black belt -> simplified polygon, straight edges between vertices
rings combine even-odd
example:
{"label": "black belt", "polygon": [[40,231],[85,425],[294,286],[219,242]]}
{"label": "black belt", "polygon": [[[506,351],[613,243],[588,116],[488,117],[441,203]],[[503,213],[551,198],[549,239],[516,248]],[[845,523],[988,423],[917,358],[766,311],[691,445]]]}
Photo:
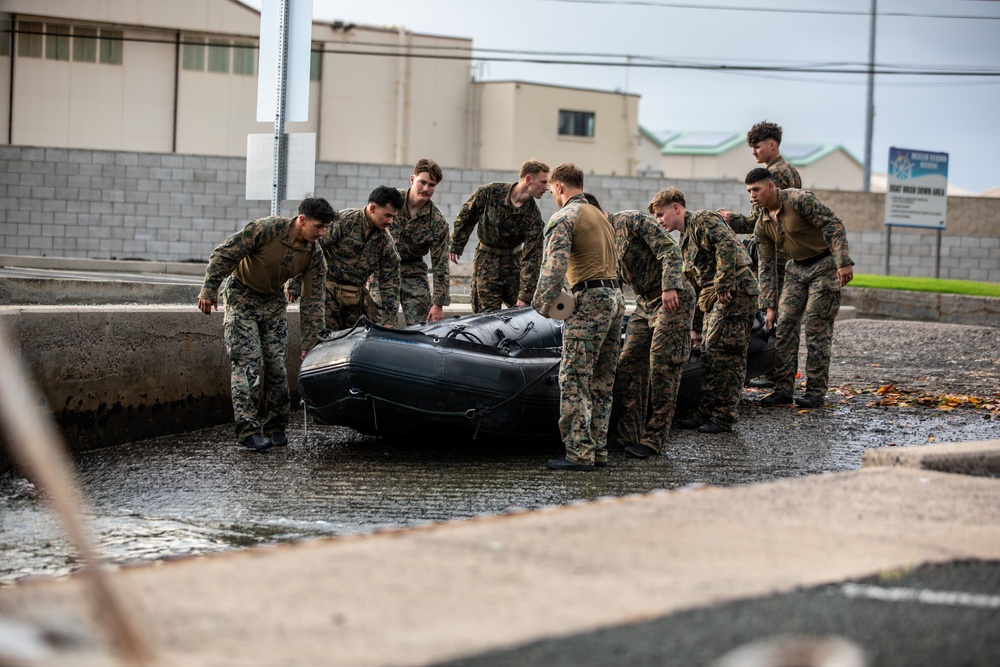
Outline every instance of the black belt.
{"label": "black belt", "polygon": [[259,292],[247,286],[243,283],[234,275],[231,280],[230,289],[245,296],[247,295],[259,298],[271,298],[280,294],[282,292],[277,292],[270,294]]}
{"label": "black belt", "polygon": [[810,266],[827,257],[831,256],[831,252],[830,249],[826,249],[825,251],[802,260],[795,260],[796,264],[802,266]]}
{"label": "black belt", "polygon": [[618,288],[619,284],[617,280],[611,279],[605,279],[601,280],[594,280],[582,281],[573,286],[571,290],[574,294],[584,290],[599,288]]}
{"label": "black belt", "polygon": [[401,259],[399,264],[409,264],[421,262],[423,259],[423,257],[411,257],[413,258]]}

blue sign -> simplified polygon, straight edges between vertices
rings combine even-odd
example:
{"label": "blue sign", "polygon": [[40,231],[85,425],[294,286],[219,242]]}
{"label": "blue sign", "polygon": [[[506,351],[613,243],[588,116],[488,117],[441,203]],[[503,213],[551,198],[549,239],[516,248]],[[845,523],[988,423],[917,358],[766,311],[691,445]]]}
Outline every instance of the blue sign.
{"label": "blue sign", "polygon": [[889,225],[943,229],[946,222],[948,154],[936,152],[890,147],[885,206],[885,224]]}

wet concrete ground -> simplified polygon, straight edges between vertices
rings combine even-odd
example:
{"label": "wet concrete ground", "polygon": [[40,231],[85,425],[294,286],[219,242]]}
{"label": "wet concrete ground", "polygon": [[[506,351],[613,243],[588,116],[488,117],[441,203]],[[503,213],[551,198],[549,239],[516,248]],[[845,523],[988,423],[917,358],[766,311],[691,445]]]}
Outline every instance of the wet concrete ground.
{"label": "wet concrete ground", "polygon": [[[765,409],[754,405],[764,392],[747,389],[736,432],[716,436],[676,430],[669,455],[642,461],[615,452],[609,467],[593,473],[553,473],[545,468],[546,459],[562,454],[559,443],[448,442],[444,433],[436,445],[365,437],[346,428],[309,425],[304,442],[301,415],[289,432],[290,446],[256,454],[236,446],[228,425],[81,454],[77,467],[93,511],[93,524],[106,555],[115,562],[157,559],[330,535],[366,533],[381,529],[581,501],[703,484],[725,486],[859,468],[865,448],[996,438],[998,425],[981,411],[962,409],[945,412],[924,408],[870,407],[862,396],[805,413],[791,407]],[[0,584],[35,574],[62,574],[76,567],[61,528],[31,485],[11,474],[0,479]]]}

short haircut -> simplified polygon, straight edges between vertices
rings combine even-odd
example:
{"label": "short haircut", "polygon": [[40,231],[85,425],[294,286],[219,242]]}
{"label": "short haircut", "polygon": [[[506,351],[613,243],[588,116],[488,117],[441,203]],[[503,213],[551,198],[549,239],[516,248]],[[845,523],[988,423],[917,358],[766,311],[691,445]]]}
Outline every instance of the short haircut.
{"label": "short haircut", "polygon": [[573,163],[562,163],[553,170],[550,175],[550,181],[556,182],[572,188],[582,189],[584,184],[584,172]]}
{"label": "short haircut", "polygon": [[649,213],[655,215],[655,210],[666,206],[676,202],[686,208],[686,201],[683,192],[675,186],[671,186],[656,193],[649,203],[647,209]]}
{"label": "short haircut", "polygon": [[339,218],[339,213],[335,211],[326,199],[317,197],[307,197],[300,202],[298,209],[299,214],[323,224],[327,225]]}
{"label": "short haircut", "polygon": [[519,178],[523,179],[525,176],[540,173],[549,173],[550,169],[548,165],[537,160],[531,159],[524,162],[521,166],[519,174]]}
{"label": "short haircut", "polygon": [[757,143],[769,139],[773,139],[780,145],[782,138],[782,128],[776,124],[765,120],[754,125],[747,134],[747,141],[748,145],[752,146]]}
{"label": "short haircut", "polygon": [[380,185],[371,192],[368,199],[368,203],[374,203],[381,207],[392,205],[397,211],[402,209],[404,205],[404,200],[401,192],[396,188],[385,185]]}
{"label": "short haircut", "polygon": [[774,180],[773,176],[769,170],[765,168],[759,167],[751,170],[745,177],[745,184],[748,185],[765,181],[769,181],[773,182]]}
{"label": "short haircut", "polygon": [[427,172],[437,185],[443,180],[443,173],[441,168],[437,162],[431,159],[424,158],[417,161],[413,169],[413,175],[419,175],[420,173]]}
{"label": "short haircut", "polygon": [[603,209],[600,204],[597,198],[593,194],[584,192],[583,194],[588,204],[597,208],[603,212]]}

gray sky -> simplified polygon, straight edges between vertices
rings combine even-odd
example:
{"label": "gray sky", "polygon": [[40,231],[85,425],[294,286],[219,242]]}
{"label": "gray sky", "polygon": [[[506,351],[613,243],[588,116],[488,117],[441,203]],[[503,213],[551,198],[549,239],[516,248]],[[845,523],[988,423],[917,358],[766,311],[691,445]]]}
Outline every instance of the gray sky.
{"label": "gray sky", "polygon": [[[620,58],[584,57],[588,60],[651,62],[769,67],[832,65],[862,70],[867,62],[870,0],[520,0],[313,0],[315,20],[337,20],[370,25],[400,25],[415,32],[472,38],[477,56],[511,58],[524,54],[478,51],[482,49],[616,55]],[[777,72],[733,72],[664,68],[495,62],[483,62],[480,80],[512,79],[609,90],[623,89],[640,95],[639,122],[649,130],[745,132],[753,123],[766,118],[783,126],[785,143],[838,144],[863,162],[866,100],[866,75]],[[1000,185],[1000,76],[925,76],[876,74],[872,172],[886,172],[889,146],[949,153],[949,184],[975,192]],[[876,67],[890,69],[989,71],[1000,75],[1000,0],[877,0]],[[978,19],[949,19],[942,16],[974,16]],[[854,12],[849,15],[817,12]],[[260,0],[247,1],[258,8]]]}

